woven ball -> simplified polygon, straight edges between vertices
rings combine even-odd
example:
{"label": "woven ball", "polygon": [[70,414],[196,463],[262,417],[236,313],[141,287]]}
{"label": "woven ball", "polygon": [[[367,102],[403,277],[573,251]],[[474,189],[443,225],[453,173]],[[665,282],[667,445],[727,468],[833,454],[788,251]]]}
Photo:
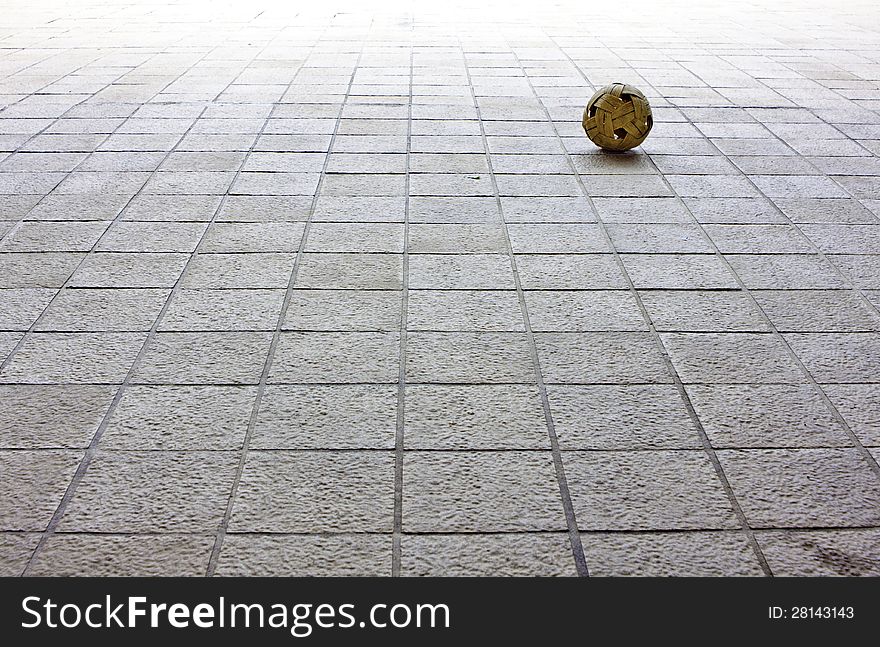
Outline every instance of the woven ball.
{"label": "woven ball", "polygon": [[598,90],[589,101],[585,109],[582,123],[588,138],[601,148],[614,151],[624,151],[639,145],[647,138],[653,123],[650,106],[644,94],[634,87],[621,83],[614,83]]}

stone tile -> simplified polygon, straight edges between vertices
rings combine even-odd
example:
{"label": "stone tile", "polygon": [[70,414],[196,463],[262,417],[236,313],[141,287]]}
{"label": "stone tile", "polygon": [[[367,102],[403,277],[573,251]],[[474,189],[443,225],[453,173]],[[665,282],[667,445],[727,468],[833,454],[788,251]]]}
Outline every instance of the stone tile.
{"label": "stone tile", "polygon": [[364,223],[314,223],[310,229],[304,249],[309,252],[351,252],[374,253],[402,253],[404,246],[404,225],[392,224]]}
{"label": "stone tile", "polygon": [[834,266],[840,269],[846,277],[850,279],[857,288],[880,289],[880,256],[850,255],[835,255],[829,257]]}
{"label": "stone tile", "polygon": [[198,254],[194,256],[186,274],[181,283],[182,288],[199,289],[230,289],[239,288],[268,289],[272,288],[284,289],[288,287],[296,259],[296,254]]}
{"label": "stone tile", "polygon": [[14,349],[24,335],[23,331],[18,333],[0,333],[0,362],[5,361],[7,357]]}
{"label": "stone tile", "polygon": [[664,345],[668,351],[675,369],[684,383],[804,383],[806,378],[788,353],[782,341],[772,334],[738,333],[665,333],[661,335]]}
{"label": "stone tile", "polygon": [[0,243],[0,252],[88,252],[96,245],[110,223],[104,221],[88,222],[35,222],[25,221],[19,228],[5,236]]}
{"label": "stone tile", "polygon": [[649,334],[636,332],[595,332],[591,333],[540,333],[535,336],[538,356],[544,380],[548,383],[595,384],[665,383],[672,382],[656,343]]}
{"label": "stone tile", "polygon": [[318,186],[319,173],[286,173],[242,172],[235,180],[229,190],[230,194],[237,195],[298,195],[313,196]]}
{"label": "stone tile", "polygon": [[774,203],[764,198],[733,198],[702,197],[698,198],[685,198],[683,202],[696,220],[704,224],[785,224],[786,220],[784,216],[780,214]]}
{"label": "stone tile", "polygon": [[[320,191],[321,195],[346,196],[355,196],[370,195],[385,196],[406,195],[406,175],[380,174],[333,174],[325,176]],[[363,149],[355,151],[357,145],[349,146],[339,145],[334,148],[334,151],[347,152],[371,152]],[[396,152],[392,150],[383,150],[380,152]],[[351,140],[345,143],[352,144]],[[337,137],[337,142],[341,141]]]}
{"label": "stone tile", "polygon": [[680,195],[687,197],[729,197],[734,198],[759,196],[758,191],[745,176],[717,175],[665,175],[673,189]]}
{"label": "stone tile", "polygon": [[714,250],[698,226],[690,224],[621,224],[613,223],[608,225],[608,233],[616,250],[621,253],[680,254],[689,253],[710,253]]}
{"label": "stone tile", "polygon": [[296,222],[218,222],[211,225],[206,234],[200,251],[207,253],[248,253],[252,252],[267,253],[294,253],[299,250],[305,224]]}
{"label": "stone tile", "polygon": [[594,224],[510,224],[508,230],[513,252],[517,254],[577,254],[610,252],[609,248],[598,226]]}
{"label": "stone tile", "polygon": [[324,153],[298,153],[276,152],[253,152],[248,157],[243,167],[243,171],[272,172],[321,173],[327,157]]}
{"label": "stone tile", "polygon": [[[247,156],[242,152],[229,151],[207,152],[198,152],[176,151],[170,154],[162,164],[162,171],[237,171]],[[253,154],[248,160],[250,162],[253,158]]]}
{"label": "stone tile", "polygon": [[740,528],[724,489],[704,451],[665,451],[563,452],[563,459],[575,514],[581,530],[654,530],[725,529]]}
{"label": "stone tile", "polygon": [[788,291],[759,291],[754,293],[754,297],[777,329],[782,332],[857,332],[880,331],[880,315],[864,303],[854,291],[808,290]]}
{"label": "stone tile", "polygon": [[803,530],[763,531],[755,534],[774,576],[790,577],[840,576],[844,577],[880,575],[880,532],[876,529],[843,529],[839,530]]}
{"label": "stone tile", "polygon": [[285,332],[280,336],[268,380],[275,383],[388,383],[397,382],[400,356],[399,334],[395,332]]}
{"label": "stone tile", "polygon": [[861,443],[867,446],[880,446],[880,418],[877,414],[880,409],[880,387],[876,384],[827,384],[822,387],[829,399],[847,423]]}
{"label": "stone tile", "polygon": [[473,333],[413,332],[408,335],[406,354],[406,378],[409,383],[534,383],[535,375],[527,337],[524,333]]}
{"label": "stone tile", "polygon": [[[582,191],[576,178],[566,175],[511,174],[507,175],[497,174],[495,177],[499,194],[503,196],[543,196],[578,197],[582,195]],[[611,176],[595,176],[588,178],[582,178],[592,195],[607,195],[615,189],[608,187],[617,185],[618,178]],[[637,183],[620,183],[619,187],[628,187],[630,195],[636,187],[646,187],[651,195],[656,189],[651,189],[645,181]],[[607,180],[602,183],[601,179]]]}
{"label": "stone tile", "polygon": [[103,384],[122,383],[146,339],[146,333],[36,333],[29,337],[0,375],[0,383],[44,384],[67,383],[92,383]]}
{"label": "stone tile", "polygon": [[749,177],[765,195],[771,198],[779,197],[786,198],[794,197],[803,198],[843,198],[848,197],[846,192],[830,178],[817,175],[754,175]]}
{"label": "stone tile", "polygon": [[792,333],[785,336],[786,340],[813,376],[819,382],[876,382],[877,368],[880,363],[880,333],[860,333],[844,334],[826,333],[798,334]]}
{"label": "stone tile", "polygon": [[223,517],[238,462],[237,456],[230,452],[115,452],[101,451],[93,458],[85,475],[77,488],[58,527],[59,532],[138,533],[165,533],[169,532],[214,533]]}
{"label": "stone tile", "polygon": [[606,223],[685,223],[690,222],[688,211],[680,201],[673,198],[640,198],[607,197],[594,199],[593,203],[600,218]]}
{"label": "stone tile", "polygon": [[506,243],[503,233],[503,229],[498,225],[468,224],[453,225],[431,224],[418,224],[410,226],[409,233],[409,251],[414,254],[469,254],[506,253]]}
{"label": "stone tile", "polygon": [[407,328],[411,331],[423,330],[434,331],[525,331],[522,314],[516,292],[509,291],[412,290],[408,296]]}
{"label": "stone tile", "polygon": [[[312,221],[317,222],[405,222],[407,198],[403,196],[320,196],[315,207]],[[410,202],[411,222],[417,199],[413,198]]]}
{"label": "stone tile", "polygon": [[135,371],[132,380],[135,384],[258,384],[272,336],[269,332],[220,332],[176,333],[157,333],[151,340],[139,365]]}
{"label": "stone tile", "polygon": [[639,293],[642,301],[657,331],[667,331],[696,332],[700,331],[723,332],[764,332],[771,329],[746,293],[739,291],[716,291],[646,291]]}
{"label": "stone tile", "polygon": [[284,330],[325,331],[391,331],[400,329],[401,303],[401,292],[388,290],[293,290],[290,295],[290,301],[283,327]]}
{"label": "stone tile", "polygon": [[835,254],[880,254],[880,228],[873,224],[869,225],[853,224],[805,224],[800,226],[801,231],[824,253]]}
{"label": "stone tile", "polygon": [[34,576],[68,577],[79,576],[108,577],[158,577],[203,576],[206,571],[214,541],[213,536],[171,535],[120,535],[66,534],[60,533],[52,536],[34,563],[30,573]]}
{"label": "stone tile", "polygon": [[725,257],[740,278],[747,289],[760,290],[780,289],[785,290],[820,289],[843,289],[847,287],[846,282],[828,261],[817,255],[795,254],[729,254]]}
{"label": "stone tile", "polygon": [[0,329],[8,331],[27,331],[35,322],[55,295],[56,291],[52,289],[27,288],[19,289],[0,289]]}
{"label": "stone tile", "polygon": [[35,533],[2,532],[0,536],[0,577],[15,577],[22,574],[41,536]]}
{"label": "stone tile", "polygon": [[341,577],[388,577],[391,573],[391,535],[357,534],[346,534],[315,536],[303,535],[278,535],[226,534],[216,571],[217,576],[248,577],[265,577],[269,576],[308,577],[332,576]]}
{"label": "stone tile", "polygon": [[407,452],[404,458],[403,481],[403,532],[510,532],[564,530],[566,523],[551,452],[507,452]]}
{"label": "stone tile", "polygon": [[211,221],[221,202],[220,196],[214,195],[157,195],[141,194],[132,199],[126,208],[122,217],[125,220],[150,222],[155,221],[198,222]]}
{"label": "stone tile", "polygon": [[69,286],[75,288],[173,288],[183,271],[189,257],[188,254],[158,253],[95,253],[86,257],[70,279]]}
{"label": "stone tile", "polygon": [[724,470],[752,528],[845,527],[877,525],[880,514],[880,480],[857,449],[787,449],[721,450],[718,455]]}
{"label": "stone tile", "polygon": [[501,196],[500,201],[505,221],[509,223],[573,223],[596,222],[596,217],[588,199],[583,197],[535,196]]}
{"label": "stone tile", "polygon": [[21,220],[32,211],[37,204],[46,199],[39,195],[5,195],[0,197],[0,221],[10,221],[12,222]]}
{"label": "stone tile", "polygon": [[551,384],[546,389],[560,447],[564,450],[684,449],[697,449],[701,447],[696,428],[676,388],[671,385],[617,385],[567,386]]}
{"label": "stone tile", "polygon": [[82,451],[43,450],[35,451],[0,451],[0,471],[5,485],[0,494],[0,527],[4,531],[30,531],[41,532],[45,530],[62,499],[82,458]]}
{"label": "stone tile", "polygon": [[[854,199],[816,199],[800,197],[787,199],[777,199],[773,201],[794,223],[866,223],[875,222],[873,216]],[[839,160],[844,158],[826,158]]]}
{"label": "stone tile", "polygon": [[717,448],[806,447],[851,446],[851,441],[812,385],[767,384],[763,385],[688,385],[686,389],[689,397],[713,446]]}
{"label": "stone tile", "polygon": [[636,289],[735,289],[739,287],[735,278],[717,256],[700,254],[622,254],[621,259]]}
{"label": "stone tile", "polygon": [[516,287],[510,261],[506,255],[486,254],[439,255],[427,254],[414,254],[409,257],[409,288],[414,289],[481,290],[512,290]]}
{"label": "stone tile", "polygon": [[409,222],[419,224],[488,224],[501,222],[497,200],[493,197],[463,196],[412,196],[409,200]]}
{"label": "stone tile", "polygon": [[664,179],[658,175],[648,174],[612,174],[606,175],[592,174],[581,177],[589,196],[616,197],[661,197],[672,196],[673,192]]}
{"label": "stone tile", "polygon": [[402,288],[403,276],[403,256],[395,254],[323,254],[303,254],[294,285],[298,288],[374,290],[398,290]]}
{"label": "stone tile", "polygon": [[217,215],[216,222],[267,222],[271,223],[305,221],[311,211],[312,197],[300,196],[248,196],[228,195],[224,201]]}
{"label": "stone tile", "polygon": [[261,402],[250,445],[254,449],[394,449],[397,420],[397,390],[395,386],[365,385],[273,385],[267,388]]}
{"label": "stone tile", "polygon": [[182,386],[130,386],[125,389],[121,399],[111,415],[100,442],[100,448],[108,450],[232,450],[241,448],[256,398],[256,388],[245,387]]}
{"label": "stone tile", "polygon": [[814,246],[795,227],[787,225],[706,225],[704,229],[721,252],[725,254],[808,254],[815,251]]}
{"label": "stone tile", "polygon": [[411,384],[406,387],[404,441],[406,449],[480,450],[485,449],[550,449],[550,444],[540,394],[536,387],[521,385],[433,385]]}
{"label": "stone tile", "polygon": [[[248,455],[237,494],[229,527],[230,532],[284,532],[303,533],[326,532],[388,532],[392,531],[394,496],[394,458],[391,452],[274,452],[251,451]],[[297,501],[296,507],[288,504],[293,500]]]}
{"label": "stone tile", "polygon": [[0,398],[5,403],[0,412],[0,428],[4,429],[2,448],[10,449],[85,448],[91,441],[110,405],[116,388],[99,386],[16,385],[12,386],[0,386]]}
{"label": "stone tile", "polygon": [[205,223],[136,222],[116,222],[109,228],[97,247],[98,251],[125,252],[193,252],[207,227]]}
{"label": "stone tile", "polygon": [[592,291],[536,291],[526,293],[525,300],[528,308],[532,329],[539,332],[553,331],[572,332],[607,331],[632,331],[647,330],[647,326],[635,299],[630,293],[622,291]]}
{"label": "stone tile", "polygon": [[582,290],[605,289],[627,289],[627,283],[613,255],[609,254],[517,254],[516,263],[523,290]]}
{"label": "stone tile", "polygon": [[60,292],[55,300],[47,309],[35,329],[41,331],[63,332],[138,331],[149,331],[156,320],[170,293],[168,289],[67,289]]}
{"label": "stone tile", "polygon": [[433,173],[445,171],[455,173],[473,174],[488,173],[488,163],[487,156],[482,153],[475,154],[465,153],[415,153],[410,156],[410,170],[414,173]]}
{"label": "stone tile", "polygon": [[532,577],[575,576],[576,571],[567,533],[505,533],[501,534],[458,534],[404,535],[401,539],[401,576],[444,577],[505,576],[509,577],[526,576]]}
{"label": "stone tile", "polygon": [[275,331],[284,298],[284,290],[244,290],[238,289],[216,290],[199,290],[183,289],[175,294],[159,326],[159,331]]}
{"label": "stone tile", "polygon": [[681,577],[757,576],[763,575],[759,562],[744,534],[730,531],[710,531],[704,532],[598,533],[583,534],[582,538],[588,567],[592,576]]}
{"label": "stone tile", "polygon": [[29,220],[62,221],[109,221],[115,219],[132,198],[126,194],[112,194],[97,193],[77,195],[62,195],[50,194],[26,214]]}

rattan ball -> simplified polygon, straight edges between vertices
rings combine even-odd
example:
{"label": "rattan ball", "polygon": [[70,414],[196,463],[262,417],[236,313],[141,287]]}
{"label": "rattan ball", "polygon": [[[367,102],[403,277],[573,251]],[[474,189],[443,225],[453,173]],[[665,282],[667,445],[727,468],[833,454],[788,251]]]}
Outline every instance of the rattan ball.
{"label": "rattan ball", "polygon": [[651,110],[648,100],[641,91],[632,86],[621,83],[613,83],[598,90],[589,101],[585,109],[582,123],[588,138],[601,148],[614,151],[623,151],[636,147],[644,141],[650,132],[653,123]]}

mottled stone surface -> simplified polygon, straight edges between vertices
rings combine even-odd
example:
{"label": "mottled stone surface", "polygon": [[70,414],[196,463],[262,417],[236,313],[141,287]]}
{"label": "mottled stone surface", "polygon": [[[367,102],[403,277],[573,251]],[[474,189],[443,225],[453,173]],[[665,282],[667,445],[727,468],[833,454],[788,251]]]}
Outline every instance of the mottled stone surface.
{"label": "mottled stone surface", "polygon": [[538,533],[532,534],[507,533],[490,535],[473,534],[421,535],[405,535],[401,542],[401,574],[407,576],[537,576],[542,577],[575,575],[568,535],[564,533]]}
{"label": "mottled stone surface", "polygon": [[303,452],[253,451],[248,456],[234,505],[230,526],[231,532],[391,532],[393,519],[394,460],[392,452]]}
{"label": "mottled stone surface", "polygon": [[781,527],[786,528],[809,527],[867,526],[876,525],[880,519],[880,486],[868,460],[853,449],[808,449],[776,450],[762,449],[758,450],[723,450],[719,452],[719,458],[747,517],[755,527]]}
{"label": "mottled stone surface", "polygon": [[511,451],[490,453],[410,452],[404,458],[404,530],[408,532],[499,532],[537,530],[564,530],[565,520],[551,452],[517,452]]}
{"label": "mottled stone surface", "polygon": [[0,410],[0,427],[3,431],[0,441],[4,449],[84,448],[88,446],[103,419],[116,391],[113,386],[61,385],[0,385],[0,399],[4,403]]}
{"label": "mottled stone surface", "polygon": [[217,576],[283,576],[300,577],[323,576],[387,576],[391,574],[391,536],[386,534],[289,535],[229,534],[225,538],[217,569]]}
{"label": "mottled stone surface", "polygon": [[566,451],[564,456],[574,509],[581,530],[664,530],[706,528],[721,529],[738,527],[730,502],[709,460],[702,451],[665,451],[574,452]]}
{"label": "mottled stone surface", "polygon": [[2,532],[0,536],[0,574],[5,577],[11,577],[21,575],[25,568],[40,538],[39,533]]}
{"label": "mottled stone surface", "polygon": [[91,576],[114,577],[198,576],[205,574],[213,543],[213,536],[186,535],[108,535],[59,533],[53,536],[32,566],[29,573],[35,576]]}
{"label": "mottled stone surface", "polygon": [[0,522],[3,531],[43,531],[53,516],[82,458],[82,452],[54,450],[43,451],[5,450],[0,452],[0,472],[4,485],[0,495]]}
{"label": "mottled stone surface", "polygon": [[613,533],[586,533],[582,535],[582,543],[594,576],[690,577],[701,576],[759,576],[763,574],[755,553],[742,533],[731,531],[688,531],[683,532]]}
{"label": "mottled stone surface", "polygon": [[764,531],[757,533],[758,541],[774,575],[785,576],[880,576],[880,532],[875,528],[848,530],[804,530]]}

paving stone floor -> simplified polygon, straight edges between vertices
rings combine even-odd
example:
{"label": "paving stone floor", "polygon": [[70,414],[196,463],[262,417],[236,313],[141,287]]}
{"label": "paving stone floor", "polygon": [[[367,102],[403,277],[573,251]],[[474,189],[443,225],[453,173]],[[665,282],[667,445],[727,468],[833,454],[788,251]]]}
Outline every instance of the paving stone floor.
{"label": "paving stone floor", "polygon": [[[306,3],[97,0],[83,2],[0,0],[0,570],[4,574],[796,575],[880,575],[880,9],[874,2],[652,2],[604,16],[592,3]],[[602,154],[583,135],[580,112],[594,88],[612,81],[632,82],[650,97],[656,122],[648,142],[629,155]]]}

